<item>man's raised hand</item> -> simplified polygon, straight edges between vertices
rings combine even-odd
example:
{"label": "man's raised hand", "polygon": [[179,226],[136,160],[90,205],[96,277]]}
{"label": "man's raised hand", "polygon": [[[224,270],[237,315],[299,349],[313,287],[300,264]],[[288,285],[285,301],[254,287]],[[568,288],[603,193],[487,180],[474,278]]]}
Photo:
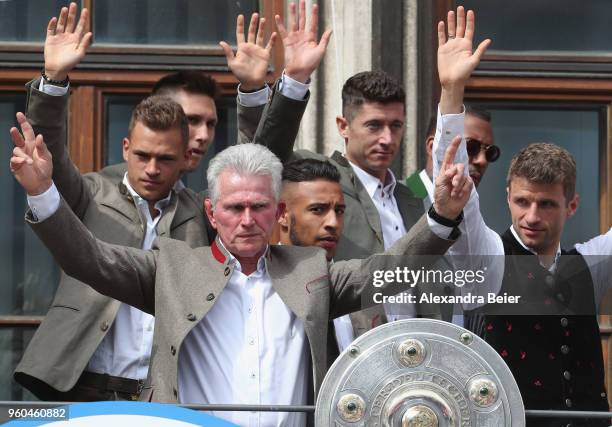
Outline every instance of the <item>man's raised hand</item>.
{"label": "man's raised hand", "polygon": [[246,91],[255,90],[263,87],[265,83],[272,50],[276,37],[276,33],[272,33],[267,44],[264,45],[265,25],[266,21],[264,17],[260,19],[258,14],[254,13],[251,18],[246,39],[244,32],[244,15],[238,15],[236,25],[236,32],[237,52],[234,54],[231,47],[225,41],[221,41],[220,44],[224,51],[229,68],[239,81],[241,85],[241,89]]}
{"label": "man's raised hand", "polygon": [[332,33],[331,30],[326,30],[321,37],[320,41],[317,43],[318,29],[318,5],[313,4],[308,30],[306,23],[306,13],[305,0],[300,0],[299,5],[299,17],[297,16],[295,3],[291,3],[289,8],[288,31],[279,15],[275,16],[276,24],[284,47],[285,67],[285,73],[290,77],[300,82],[304,83],[309,79],[311,74],[317,69],[324,55]]}
{"label": "man's raised hand", "polygon": [[440,215],[448,219],[452,220],[458,217],[468,201],[473,185],[471,178],[464,171],[464,164],[460,163],[455,164],[454,161],[462,137],[456,136],[446,150],[443,162],[442,162],[439,173],[435,181],[434,200],[434,209]]}
{"label": "man's raised hand", "polygon": [[15,126],[10,129],[10,134],[14,145],[13,154],[10,160],[10,169],[19,183],[23,186],[28,195],[32,196],[41,194],[51,187],[53,166],[51,154],[44,143],[42,134],[35,136],[33,129],[22,113],[17,113],[17,119],[23,133],[23,136]]}
{"label": "man's raised hand", "polygon": [[87,31],[89,13],[87,9],[82,9],[78,22],[76,22],[77,8],[76,3],[72,2],[68,8],[64,7],[61,9],[59,17],[54,17],[49,21],[44,48],[45,69],[45,73],[48,78],[54,80],[61,81],[65,79],[70,71],[82,60],[92,39],[92,33]]}
{"label": "man's raised hand", "polygon": [[464,7],[459,6],[456,13],[452,11],[448,12],[446,28],[443,20],[439,22],[437,27],[438,37],[438,70],[442,91],[440,106],[441,114],[460,113],[463,102],[463,94],[465,85],[471,74],[479,63],[484,53],[492,41],[487,39],[480,43],[476,50],[472,50],[475,21],[474,12],[470,10],[466,15]]}

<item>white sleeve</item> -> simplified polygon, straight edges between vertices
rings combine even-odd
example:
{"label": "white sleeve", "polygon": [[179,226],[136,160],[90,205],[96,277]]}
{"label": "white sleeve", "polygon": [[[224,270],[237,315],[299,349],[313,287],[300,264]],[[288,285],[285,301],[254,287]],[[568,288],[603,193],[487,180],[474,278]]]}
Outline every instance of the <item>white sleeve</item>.
{"label": "white sleeve", "polygon": [[310,78],[307,83],[302,83],[290,77],[283,72],[280,83],[279,88],[280,92],[286,97],[295,100],[304,100],[308,92],[310,85]]}
{"label": "white sleeve", "polygon": [[34,196],[27,195],[27,201],[35,220],[40,223],[45,220],[55,213],[58,209],[60,204],[60,195],[54,183],[52,183],[51,187],[41,194]]}
{"label": "white sleeve", "polygon": [[[464,209],[464,220],[459,226],[462,234],[448,252],[456,269],[484,270],[486,279],[482,285],[465,286],[461,288],[462,294],[483,295],[484,297],[488,293],[498,293],[502,284],[504,268],[504,250],[501,237],[487,226],[480,211],[478,192],[474,188]],[[455,136],[460,135],[462,139],[455,159],[456,163],[465,163],[465,174],[469,173],[469,161],[463,131],[465,113],[441,115],[438,107],[436,132],[432,151],[433,177],[434,186],[446,150]],[[465,309],[476,308],[472,305],[464,305]]]}
{"label": "white sleeve", "polygon": [[575,248],[585,259],[590,271],[593,281],[595,296],[595,303],[598,308],[606,294],[612,286],[612,228],[606,233],[595,237],[584,243],[576,244]]}
{"label": "white sleeve", "polygon": [[65,87],[57,86],[50,84],[46,83],[45,79],[41,77],[38,90],[52,96],[62,96],[69,92],[69,85]]}
{"label": "white sleeve", "polygon": [[239,84],[238,89],[238,101],[242,106],[247,107],[257,107],[266,104],[269,96],[270,90],[267,84],[261,89],[255,92],[242,92]]}

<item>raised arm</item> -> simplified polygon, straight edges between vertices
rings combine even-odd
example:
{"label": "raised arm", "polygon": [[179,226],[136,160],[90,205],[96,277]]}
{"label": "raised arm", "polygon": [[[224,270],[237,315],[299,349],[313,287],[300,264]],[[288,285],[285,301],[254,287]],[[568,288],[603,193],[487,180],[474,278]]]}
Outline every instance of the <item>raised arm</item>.
{"label": "raised arm", "polygon": [[[438,71],[442,89],[439,110],[437,128],[432,152],[434,180],[440,173],[444,156],[449,146],[460,142],[454,161],[464,165],[464,173],[468,173],[469,161],[463,137],[463,101],[465,86],[471,74],[478,64],[487,47],[492,42],[488,39],[482,42],[475,51],[472,51],[472,41],[474,32],[475,18],[473,10],[465,13],[464,7],[458,7],[456,15],[452,10],[448,14],[446,27],[442,21],[438,25]],[[463,235],[450,251],[451,254],[468,255],[499,255],[497,248],[499,236],[487,227],[481,215],[477,191],[473,190],[465,209],[465,219],[462,229]]]}
{"label": "raised arm", "polygon": [[154,252],[108,244],[95,238],[60,198],[52,180],[52,156],[45,145],[41,134],[30,140],[30,131],[24,131],[26,138],[22,138],[17,129],[13,127],[10,132],[15,145],[10,164],[11,171],[26,191],[31,208],[26,217],[35,232],[47,247],[63,270],[69,275],[91,286],[99,292],[150,313],[154,313],[154,289],[156,265]]}
{"label": "raised arm", "polygon": [[[45,78],[39,78],[27,84],[28,94],[26,115],[35,132],[45,135],[47,145],[53,156],[53,178],[59,190],[69,205],[79,217],[83,215],[91,197],[91,194],[82,176],[69,157],[67,149],[67,128],[68,86],[67,80],[68,74],[82,59],[91,41],[92,33],[87,31],[88,9],[83,9],[77,23],[77,4],[72,2],[68,8],[62,8],[59,17],[54,17],[49,21],[44,48],[45,65],[44,70]],[[18,122],[23,125],[25,119],[18,116]]]}
{"label": "raised arm", "polygon": [[255,12],[251,17],[246,38],[244,26],[244,15],[238,15],[236,22],[236,42],[237,50],[235,54],[229,44],[224,41],[219,42],[225,54],[229,68],[239,82],[237,101],[238,118],[238,143],[244,143],[252,142],[265,105],[268,99],[269,91],[266,82],[271,55],[275,40],[277,35],[274,31],[266,44],[264,39],[266,24],[265,18],[259,19],[259,15]]}
{"label": "raised arm", "polygon": [[[295,3],[291,3],[289,9],[288,24],[286,28],[280,15],[275,16],[276,25],[283,44],[285,64],[284,75],[280,82],[276,84],[271,97],[265,109],[254,138],[255,142],[265,145],[284,162],[288,161],[292,155],[295,141],[307,103],[307,95],[299,99],[300,88],[309,83],[311,75],[318,67],[326,51],[331,35],[331,30],[326,30],[318,41],[319,8],[317,4],[313,5],[309,22],[307,22],[305,0],[299,0],[299,15]],[[288,91],[290,83],[295,90],[291,90],[292,94]]]}
{"label": "raised arm", "polygon": [[[398,267],[418,271],[435,263],[456,241],[441,237],[433,229],[436,222],[426,214],[401,238],[383,254],[375,255],[364,260],[337,261],[330,268],[330,279],[332,284],[331,315],[335,317],[376,304],[373,293],[382,292],[390,285],[398,285],[393,288],[393,294],[409,288],[410,284],[401,285],[390,281],[378,287],[373,285],[373,275],[375,271],[393,271]],[[443,166],[443,172],[435,182],[437,197],[438,214],[447,220],[453,220],[459,217],[468,200],[473,184],[470,177],[463,174],[463,164],[453,164],[453,159],[457,149],[458,140],[448,148]],[[430,307],[425,308],[421,307],[421,314],[432,314]],[[424,289],[416,289],[416,293]]]}
{"label": "raised arm", "polygon": [[310,77],[319,65],[324,55],[331,36],[331,30],[326,30],[318,41],[318,16],[319,10],[317,4],[313,5],[310,19],[307,23],[305,0],[300,0],[299,7],[299,17],[295,3],[291,3],[289,9],[288,24],[286,28],[280,16],[275,17],[278,31],[282,41],[284,50],[285,66],[283,77],[274,87],[269,101],[265,108],[254,137],[254,142],[259,143],[266,146],[284,162],[288,161],[291,157],[302,117],[306,107],[308,98],[308,85]]}
{"label": "raised arm", "polygon": [[[465,12],[464,7],[459,7],[456,14],[450,10],[447,19],[447,27],[442,21],[438,25],[438,71],[442,88],[434,146],[432,151],[434,179],[442,173],[444,153],[448,153],[448,147],[454,145],[458,147],[454,161],[463,165],[466,175],[469,169],[469,160],[463,136],[464,115],[463,108],[463,101],[465,86],[472,72],[478,64],[484,52],[491,42],[489,39],[482,42],[475,51],[471,51],[475,20],[473,11]],[[448,252],[455,267],[474,271],[487,269],[486,286],[471,287],[467,285],[461,289],[463,293],[485,294],[489,292],[495,293],[499,291],[503,274],[503,247],[500,236],[486,225],[480,211],[478,192],[474,187],[464,210],[464,220],[460,227],[462,234]],[[468,309],[474,306],[463,306]]]}

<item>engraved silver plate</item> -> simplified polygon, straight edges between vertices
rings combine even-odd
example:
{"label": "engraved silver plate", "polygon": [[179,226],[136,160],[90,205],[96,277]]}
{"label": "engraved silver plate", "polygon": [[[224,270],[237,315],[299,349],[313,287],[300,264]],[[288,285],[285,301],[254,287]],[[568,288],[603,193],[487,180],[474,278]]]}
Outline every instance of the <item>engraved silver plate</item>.
{"label": "engraved silver plate", "polygon": [[444,321],[425,319],[410,319],[382,325],[358,338],[333,364],[323,382],[317,401],[315,420],[318,427],[328,426],[401,427],[407,426],[472,427],[525,426],[525,412],[518,387],[509,369],[499,355],[483,340],[460,327]]}

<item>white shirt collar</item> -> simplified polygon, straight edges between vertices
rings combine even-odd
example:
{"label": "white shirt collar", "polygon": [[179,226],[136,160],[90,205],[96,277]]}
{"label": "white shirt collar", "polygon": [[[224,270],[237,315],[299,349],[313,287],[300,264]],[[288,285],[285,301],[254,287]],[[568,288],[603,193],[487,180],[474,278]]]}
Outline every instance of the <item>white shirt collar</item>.
{"label": "white shirt collar", "polygon": [[[525,249],[537,256],[537,252],[536,252],[525,245],[516,231],[513,226],[512,224],[510,227],[511,232],[519,244]],[[554,268],[561,254],[561,249],[559,243],[555,257],[555,259],[551,268]]]}
{"label": "white shirt collar", "polygon": [[[258,260],[257,267],[257,274],[263,274],[267,272],[267,266],[266,259],[269,252],[269,246],[267,244],[266,249],[262,255]],[[238,271],[242,272],[242,268],[240,263],[236,257],[227,249],[220,238],[217,240],[221,246],[228,255],[230,259],[230,262],[234,263],[235,267]]]}
{"label": "white shirt collar", "polygon": [[347,160],[353,169],[355,173],[364,186],[369,196],[373,199],[375,193],[379,187],[382,193],[383,188],[388,194],[393,194],[396,184],[396,179],[393,173],[390,169],[387,169],[386,179],[387,183],[386,184],[382,182],[378,178],[373,176],[362,169],[347,159]]}
{"label": "white shirt collar", "polygon": [[433,202],[434,190],[434,185],[426,170],[424,169],[420,171],[419,176],[420,177],[422,182],[425,187],[429,197]]}
{"label": "white shirt collar", "polygon": [[[137,206],[138,206],[149,203],[139,195],[131,186],[127,177],[127,171],[124,175],[123,182],[131,196],[132,196]],[[170,203],[172,192],[170,192],[166,198],[158,200],[155,204],[155,208],[161,212]]]}

